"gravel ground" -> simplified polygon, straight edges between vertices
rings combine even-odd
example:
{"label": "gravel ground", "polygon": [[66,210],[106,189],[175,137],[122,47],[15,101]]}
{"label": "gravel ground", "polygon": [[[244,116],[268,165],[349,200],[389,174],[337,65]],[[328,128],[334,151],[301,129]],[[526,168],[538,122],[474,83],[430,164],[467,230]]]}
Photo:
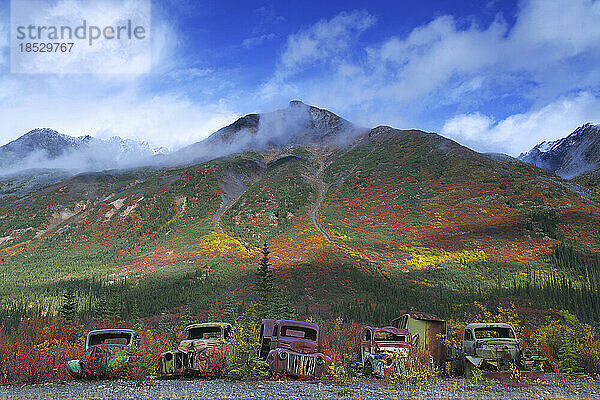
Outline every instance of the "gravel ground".
{"label": "gravel ground", "polygon": [[73,382],[20,386],[0,386],[0,399],[188,399],[206,398],[217,399],[415,399],[585,399],[600,398],[600,381],[568,384],[551,382],[529,387],[507,387],[491,382],[477,383],[459,379],[440,379],[426,384],[389,384],[373,381],[365,381],[346,384],[337,384],[328,382],[271,381],[247,382],[220,380],[206,381],[198,380],[149,381],[140,386],[130,382],[109,381],[105,382]]}

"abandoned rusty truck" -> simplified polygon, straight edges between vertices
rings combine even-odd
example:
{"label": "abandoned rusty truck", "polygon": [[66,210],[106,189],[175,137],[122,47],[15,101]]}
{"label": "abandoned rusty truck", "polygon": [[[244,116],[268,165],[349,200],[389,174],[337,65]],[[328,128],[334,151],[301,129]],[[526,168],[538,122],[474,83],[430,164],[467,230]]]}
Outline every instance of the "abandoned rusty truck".
{"label": "abandoned rusty truck", "polygon": [[512,326],[505,323],[472,323],[465,327],[462,347],[464,374],[469,377],[480,371],[486,378],[502,380],[509,379],[512,373],[511,368],[518,368],[520,376],[525,376],[531,379],[543,379],[543,363],[547,360],[540,356],[538,351],[530,350],[522,350]]}
{"label": "abandoned rusty truck", "polygon": [[360,347],[360,367],[364,376],[373,376],[381,378],[402,374],[407,369],[411,367],[412,356],[414,355],[414,343],[409,330],[392,327],[387,327],[379,328],[367,326],[363,330],[361,334]]}
{"label": "abandoned rusty truck", "polygon": [[184,338],[180,343],[177,349],[160,354],[158,365],[158,378],[167,378],[200,376],[207,377],[219,377],[226,366],[228,353],[230,351],[229,342],[232,326],[228,323],[218,322],[194,324],[187,326],[184,331]]}
{"label": "abandoned rusty truck", "polygon": [[133,330],[125,329],[103,329],[89,332],[86,337],[85,346],[85,360],[72,360],[68,362],[66,366],[67,370],[72,377],[76,379],[104,379],[114,377],[115,373],[126,367],[130,360],[130,356],[134,353],[137,347],[137,338],[136,334]]}
{"label": "abandoned rusty truck", "polygon": [[331,363],[331,359],[319,351],[319,326],[313,323],[289,320],[262,319],[260,331],[260,348],[259,353],[260,357],[266,360],[272,375],[282,377],[287,376],[302,379],[312,379],[321,377]]}
{"label": "abandoned rusty truck", "polygon": [[490,379],[505,380],[509,379],[512,373],[511,368],[516,368],[521,376],[531,379],[540,379],[544,377],[543,368],[546,359],[540,356],[539,352],[533,349],[522,349],[515,334],[513,327],[504,323],[475,323],[469,324],[465,327],[463,340],[460,348],[454,348],[446,346],[446,322],[433,315],[411,311],[392,321],[393,326],[407,330],[412,334],[417,350],[428,355],[433,366],[439,370],[451,375],[464,375],[470,377],[481,372],[482,376]]}
{"label": "abandoned rusty truck", "polygon": [[[360,333],[360,360],[358,364],[364,375],[382,378],[399,374],[408,369],[416,362],[415,356],[427,356],[432,369],[454,375],[480,376],[501,380],[513,379],[515,375],[540,380],[544,375],[543,368],[547,360],[534,350],[521,348],[513,327],[504,323],[470,323],[465,328],[461,348],[446,347],[446,322],[432,315],[411,311],[394,320],[391,326],[381,328],[366,326]],[[286,320],[262,319],[259,340],[259,356],[266,360],[272,376],[305,379],[318,379],[326,372],[332,359],[321,352],[319,344],[319,325],[309,322]],[[231,341],[232,324],[223,322],[190,324],[185,328],[183,338],[177,349],[161,354],[158,361],[158,378],[168,378],[189,376],[218,377],[223,373],[234,350]],[[127,368],[138,347],[138,340],[135,331],[128,329],[103,329],[88,332],[85,342],[85,358],[81,360],[71,360],[66,365],[67,371],[75,378],[100,379],[115,377]]]}

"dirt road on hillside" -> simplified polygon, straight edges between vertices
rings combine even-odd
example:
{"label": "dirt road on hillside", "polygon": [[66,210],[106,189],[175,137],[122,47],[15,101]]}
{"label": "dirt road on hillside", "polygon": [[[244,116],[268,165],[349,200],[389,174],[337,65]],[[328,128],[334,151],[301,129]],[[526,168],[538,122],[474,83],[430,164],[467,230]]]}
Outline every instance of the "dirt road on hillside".
{"label": "dirt road on hillside", "polygon": [[328,191],[332,186],[338,187],[343,184],[346,179],[352,174],[365,158],[369,157],[377,148],[375,145],[372,150],[350,169],[340,178],[336,181],[328,184],[324,180],[324,172],[328,165],[323,158],[315,157],[319,164],[319,168],[313,172],[312,176],[306,176],[306,177],[317,191],[317,198],[315,202],[310,208],[309,213],[312,222],[314,226],[326,239],[328,241],[336,247],[343,250],[345,248],[333,240],[329,234],[323,227],[319,219],[319,212]]}
{"label": "dirt road on hillside", "polygon": [[222,195],[222,202],[220,207],[217,211],[213,216],[213,226],[218,229],[220,233],[225,234],[222,224],[222,220],[221,222],[223,216],[239,199],[242,196],[243,192],[235,197],[231,198],[226,195]]}
{"label": "dirt road on hillside", "polygon": [[317,191],[317,198],[315,202],[310,208],[309,213],[312,222],[314,226],[329,242],[338,247],[336,243],[331,239],[329,235],[322,226],[319,219],[319,212],[330,184],[326,184],[322,177],[326,166],[323,160],[318,159],[319,164],[319,168],[313,172],[312,176],[306,176],[306,177]]}

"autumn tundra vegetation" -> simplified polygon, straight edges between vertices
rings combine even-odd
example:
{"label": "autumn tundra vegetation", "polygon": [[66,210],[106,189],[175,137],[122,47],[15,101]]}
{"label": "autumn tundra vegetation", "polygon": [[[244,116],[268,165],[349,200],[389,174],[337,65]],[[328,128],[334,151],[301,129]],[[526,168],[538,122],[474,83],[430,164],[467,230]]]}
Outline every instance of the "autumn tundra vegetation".
{"label": "autumn tundra vegetation", "polygon": [[[86,333],[99,328],[126,328],[136,330],[139,339],[128,363],[115,374],[121,378],[139,381],[158,374],[159,356],[177,348],[188,325],[207,322],[231,323],[231,353],[222,375],[243,379],[268,377],[268,363],[260,357],[260,322],[264,319],[305,321],[320,326],[319,351],[332,359],[323,377],[336,380],[355,379],[360,355],[360,336],[365,326],[386,327],[404,313],[415,310],[437,315],[447,321],[447,346],[459,348],[468,322],[510,323],[524,348],[537,348],[548,362],[544,367],[566,379],[600,373],[600,337],[596,326],[600,320],[600,204],[596,198],[571,191],[556,176],[516,160],[497,161],[434,134],[379,127],[359,142],[340,150],[298,145],[272,152],[248,152],[188,166],[77,175],[23,197],[7,195],[0,198],[0,323],[0,383],[28,383],[69,379],[65,363],[84,358]],[[444,371],[430,369],[426,356],[423,361],[404,373],[387,379],[426,379]]]}

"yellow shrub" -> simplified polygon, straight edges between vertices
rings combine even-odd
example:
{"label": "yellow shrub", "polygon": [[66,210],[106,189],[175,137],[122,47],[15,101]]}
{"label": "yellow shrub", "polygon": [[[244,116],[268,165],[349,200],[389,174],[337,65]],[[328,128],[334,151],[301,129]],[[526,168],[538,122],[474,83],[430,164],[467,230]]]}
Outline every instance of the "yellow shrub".
{"label": "yellow shrub", "polygon": [[449,252],[443,249],[437,248],[431,248],[418,246],[414,247],[403,245],[398,248],[399,251],[410,254],[411,258],[407,262],[407,264],[417,267],[424,267],[433,266],[441,263],[454,262],[464,263],[478,261],[485,261],[486,255],[483,250],[466,250],[453,252]]}

